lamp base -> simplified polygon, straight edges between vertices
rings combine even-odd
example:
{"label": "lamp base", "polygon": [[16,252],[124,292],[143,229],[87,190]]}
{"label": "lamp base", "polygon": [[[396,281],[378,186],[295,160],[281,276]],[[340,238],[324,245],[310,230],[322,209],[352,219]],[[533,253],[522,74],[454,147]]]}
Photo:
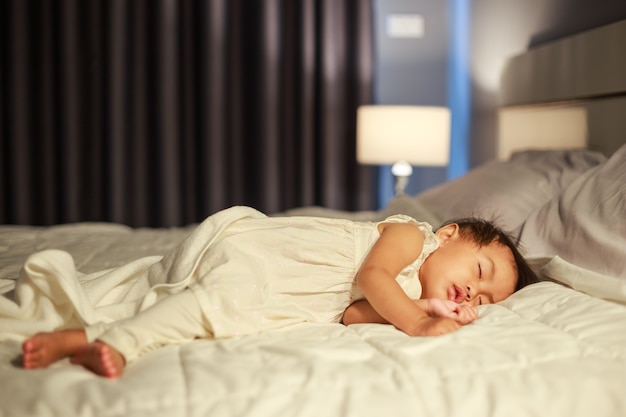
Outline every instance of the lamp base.
{"label": "lamp base", "polygon": [[396,196],[400,196],[405,194],[405,189],[409,181],[409,177],[410,177],[413,171],[412,167],[408,162],[404,161],[398,161],[392,166],[391,171],[395,178],[395,188]]}
{"label": "lamp base", "polygon": [[405,195],[405,189],[407,185],[409,180],[409,176],[395,176],[395,195],[396,197],[400,196]]}

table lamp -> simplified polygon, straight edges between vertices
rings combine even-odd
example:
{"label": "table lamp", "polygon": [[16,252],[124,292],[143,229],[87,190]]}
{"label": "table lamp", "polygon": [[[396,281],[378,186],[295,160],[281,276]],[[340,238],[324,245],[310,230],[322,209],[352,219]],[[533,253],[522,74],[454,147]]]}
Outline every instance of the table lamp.
{"label": "table lamp", "polygon": [[367,105],[358,107],[357,114],[357,161],[362,164],[387,165],[393,164],[391,170],[395,178],[395,188],[396,196],[403,195],[410,176],[413,171],[412,165],[419,166],[445,166],[449,163],[450,132],[451,118],[449,109],[444,107],[397,105]]}
{"label": "table lamp", "polygon": [[530,106],[519,106],[507,108],[503,108],[498,111],[498,134],[497,138],[498,160],[508,160],[514,152],[532,149],[587,149],[589,132],[587,111],[585,107],[567,103],[562,105]]}

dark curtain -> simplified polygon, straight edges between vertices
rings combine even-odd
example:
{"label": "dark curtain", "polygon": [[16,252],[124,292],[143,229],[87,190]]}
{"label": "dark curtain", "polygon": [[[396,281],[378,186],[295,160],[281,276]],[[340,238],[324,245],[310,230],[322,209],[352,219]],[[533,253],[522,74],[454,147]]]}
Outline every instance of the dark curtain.
{"label": "dark curtain", "polygon": [[0,189],[3,199],[0,209],[0,223],[44,225],[80,221],[111,221],[136,226],[175,226],[196,222],[222,208],[243,204],[271,213],[298,206],[317,205],[346,210],[373,209],[376,204],[376,169],[357,165],[355,158],[356,106],[371,102],[372,64],[372,9],[368,0],[5,0],[0,7],[0,116]]}

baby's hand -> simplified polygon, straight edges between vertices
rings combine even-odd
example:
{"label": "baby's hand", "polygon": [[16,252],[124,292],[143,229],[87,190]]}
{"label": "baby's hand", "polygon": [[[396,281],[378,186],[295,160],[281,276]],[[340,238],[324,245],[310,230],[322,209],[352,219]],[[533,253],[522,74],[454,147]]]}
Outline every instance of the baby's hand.
{"label": "baby's hand", "polygon": [[438,336],[458,330],[462,325],[469,324],[478,318],[478,310],[473,306],[465,304],[458,304],[452,301],[443,299],[419,299],[414,301],[420,308],[426,312],[427,316],[418,319],[413,328],[404,332],[412,336]]}
{"label": "baby's hand", "polygon": [[478,318],[478,310],[473,306],[466,304],[458,304],[454,301],[442,299],[428,299],[428,307],[427,311],[429,315],[436,317],[453,319],[457,323],[463,325],[471,323]]}

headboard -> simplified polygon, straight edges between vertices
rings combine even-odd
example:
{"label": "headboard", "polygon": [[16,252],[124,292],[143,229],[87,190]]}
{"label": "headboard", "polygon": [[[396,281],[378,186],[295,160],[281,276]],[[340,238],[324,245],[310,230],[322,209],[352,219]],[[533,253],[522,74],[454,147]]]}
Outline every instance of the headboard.
{"label": "headboard", "polygon": [[524,53],[513,57],[506,63],[501,80],[501,106],[499,111],[498,154],[499,159],[506,159],[513,151],[531,148],[569,148],[584,147],[610,155],[626,142],[626,19],[618,22],[580,33],[531,49]]}

